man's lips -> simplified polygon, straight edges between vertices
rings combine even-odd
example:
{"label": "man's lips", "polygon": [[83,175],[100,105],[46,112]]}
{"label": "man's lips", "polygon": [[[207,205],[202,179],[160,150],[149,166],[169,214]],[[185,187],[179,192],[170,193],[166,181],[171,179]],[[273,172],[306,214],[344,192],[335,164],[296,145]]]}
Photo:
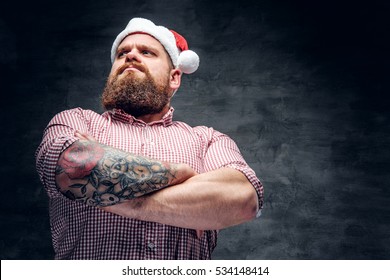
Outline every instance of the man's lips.
{"label": "man's lips", "polygon": [[132,66],[130,67],[125,68],[123,72],[130,71],[137,71],[141,72],[141,70],[135,67]]}
{"label": "man's lips", "polygon": [[121,74],[127,71],[133,71],[144,72],[144,70],[141,66],[131,65],[126,65],[128,66],[123,66],[120,70],[120,72]]}

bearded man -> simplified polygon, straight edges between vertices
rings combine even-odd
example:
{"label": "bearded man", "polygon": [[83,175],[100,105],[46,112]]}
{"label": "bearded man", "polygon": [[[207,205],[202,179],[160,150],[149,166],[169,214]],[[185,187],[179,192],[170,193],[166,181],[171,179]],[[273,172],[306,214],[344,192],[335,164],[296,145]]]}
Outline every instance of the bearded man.
{"label": "bearded man", "polygon": [[190,74],[198,69],[199,59],[195,52],[189,50],[186,40],[176,32],[155,24],[143,18],[134,18],[116,38],[111,51],[112,68],[102,96],[102,103],[106,111],[102,114],[79,108],[64,111],[54,116],[45,130],[42,141],[36,152],[37,171],[49,197],[51,230],[56,259],[209,259],[216,245],[218,230],[248,221],[259,215],[263,202],[263,188],[255,173],[246,163],[233,139],[211,128],[203,126],[191,127],[183,122],[173,121],[173,109],[170,104],[171,98],[180,87],[182,73]]}

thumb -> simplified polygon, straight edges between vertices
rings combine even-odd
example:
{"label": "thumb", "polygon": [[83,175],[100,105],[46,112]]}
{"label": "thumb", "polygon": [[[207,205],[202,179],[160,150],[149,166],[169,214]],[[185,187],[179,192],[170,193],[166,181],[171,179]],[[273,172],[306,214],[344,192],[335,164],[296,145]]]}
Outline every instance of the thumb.
{"label": "thumb", "polygon": [[97,140],[92,136],[84,132],[79,132],[81,131],[76,130],[74,134],[77,137],[81,139],[90,141],[97,142]]}

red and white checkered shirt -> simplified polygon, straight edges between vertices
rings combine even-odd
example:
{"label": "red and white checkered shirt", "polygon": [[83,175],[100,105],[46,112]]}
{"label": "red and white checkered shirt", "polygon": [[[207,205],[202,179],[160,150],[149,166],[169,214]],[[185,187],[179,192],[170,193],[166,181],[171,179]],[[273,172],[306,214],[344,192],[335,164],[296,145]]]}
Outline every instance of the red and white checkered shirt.
{"label": "red and white checkered shirt", "polygon": [[205,231],[201,239],[197,238],[196,230],[174,227],[158,223],[142,221],[123,217],[106,212],[95,207],[89,206],[68,199],[61,194],[55,184],[55,170],[59,156],[68,147],[78,139],[74,135],[75,130],[90,134],[99,142],[128,152],[164,161],[189,164],[196,172],[201,173],[224,167],[230,167],[242,171],[257,191],[260,209],[263,203],[263,187],[253,171],[245,162],[233,140],[214,129],[202,126],[191,127],[182,122],[172,121],[173,108],[159,121],[148,124],[118,110],[108,111],[101,115],[89,110],[78,108],[58,113],[50,122],[44,132],[43,139],[36,152],[37,169],[49,197],[50,219],[53,244],[57,259],[210,259],[217,242],[217,230]]}

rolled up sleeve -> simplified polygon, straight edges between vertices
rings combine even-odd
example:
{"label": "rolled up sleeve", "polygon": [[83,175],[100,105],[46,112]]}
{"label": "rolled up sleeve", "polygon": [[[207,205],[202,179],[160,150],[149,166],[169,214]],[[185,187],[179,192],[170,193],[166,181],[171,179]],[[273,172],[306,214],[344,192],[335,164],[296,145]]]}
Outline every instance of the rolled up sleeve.
{"label": "rolled up sleeve", "polygon": [[256,216],[258,217],[261,215],[261,211],[263,207],[264,199],[264,189],[262,184],[256,175],[255,171],[247,164],[235,142],[228,136],[224,134],[214,130],[213,129],[212,133],[204,160],[205,160],[204,165],[206,171],[214,170],[219,168],[226,167],[232,168],[241,172],[245,175],[254,188],[258,196],[259,210]]}
{"label": "rolled up sleeve", "polygon": [[42,140],[35,153],[37,171],[41,181],[50,197],[55,197],[61,195],[56,186],[55,179],[55,173],[58,160],[62,152],[79,139],[74,136],[76,130],[81,131],[87,131],[87,122],[80,109],[73,109],[71,110],[64,111],[54,116],[45,129]]}

